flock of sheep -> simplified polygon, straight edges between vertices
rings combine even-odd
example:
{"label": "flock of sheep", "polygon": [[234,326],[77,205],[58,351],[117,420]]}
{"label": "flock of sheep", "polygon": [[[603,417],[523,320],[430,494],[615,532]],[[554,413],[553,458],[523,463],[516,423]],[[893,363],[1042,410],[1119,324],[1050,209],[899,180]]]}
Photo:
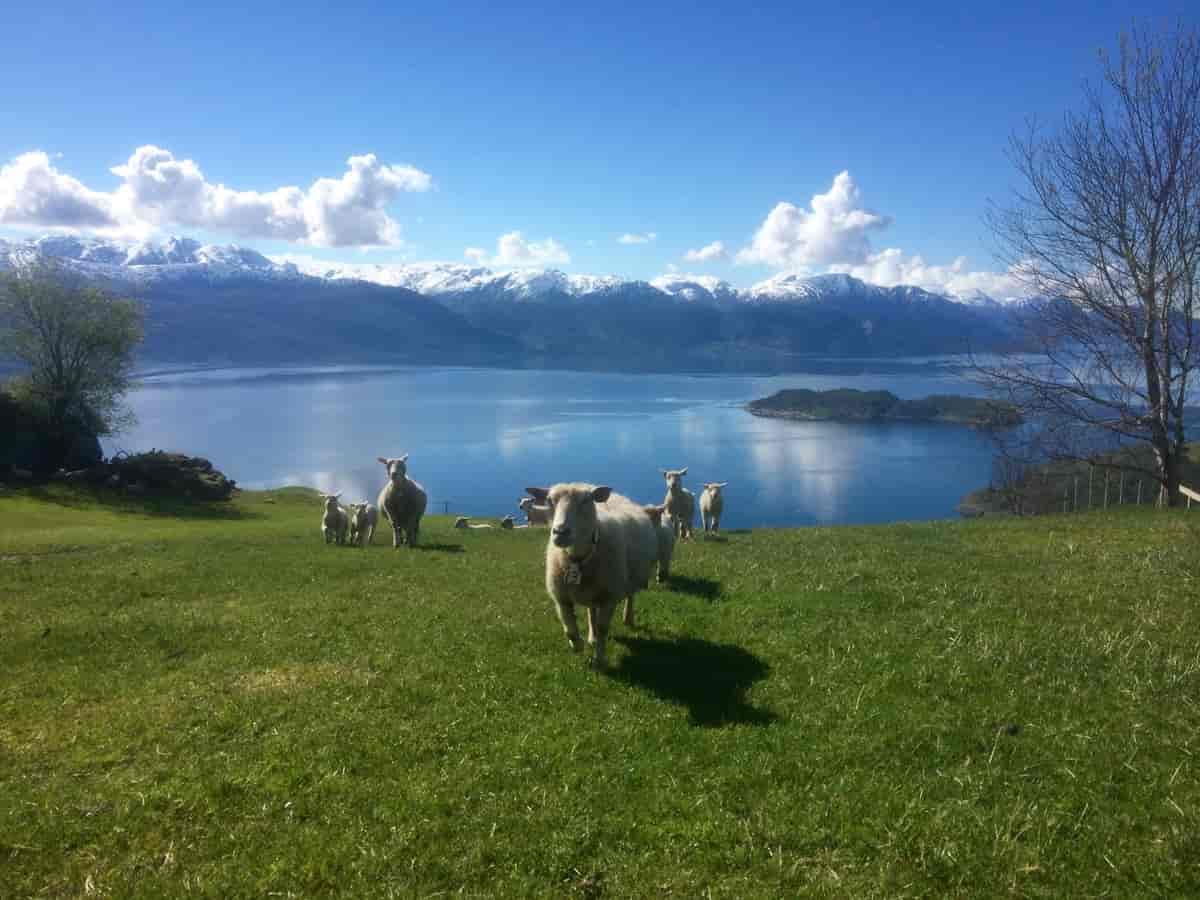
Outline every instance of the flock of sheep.
{"label": "flock of sheep", "polygon": [[[660,584],[668,578],[676,542],[692,537],[696,505],[695,496],[682,485],[686,469],[662,471],[668,488],[662,505],[642,505],[613,491],[611,487],[580,483],[559,483],[549,488],[529,487],[519,506],[526,516],[526,524],[518,526],[510,515],[500,522],[503,529],[547,525],[551,534],[546,548],[545,581],[572,651],[583,647],[574,606],[581,605],[588,609],[588,641],[593,647],[592,666],[602,670],[606,665],[606,645],[610,623],[618,602],[624,598],[623,622],[634,625],[634,594],[647,587],[655,568]],[[340,506],[340,494],[321,494],[323,509],[321,528],[325,543],[371,544],[380,511],[393,529],[393,547],[416,546],[428,498],[422,486],[407,476],[407,455],[396,458],[377,457],[387,470],[388,480],[374,505],[364,502]],[[699,504],[705,533],[719,532],[725,482],[705,483]],[[461,517],[455,523],[456,528],[489,528]]]}

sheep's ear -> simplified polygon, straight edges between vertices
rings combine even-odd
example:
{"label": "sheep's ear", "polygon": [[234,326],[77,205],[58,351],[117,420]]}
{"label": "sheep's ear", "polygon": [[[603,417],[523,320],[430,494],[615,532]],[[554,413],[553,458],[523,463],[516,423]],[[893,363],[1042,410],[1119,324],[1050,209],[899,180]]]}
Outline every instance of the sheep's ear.
{"label": "sheep's ear", "polygon": [[385,466],[389,465],[389,460],[381,456],[377,457],[377,461],[385,465]]}
{"label": "sheep's ear", "polygon": [[688,471],[688,467],[685,467],[680,470],[678,470],[678,475],[682,476],[686,475]]}
{"label": "sheep's ear", "polygon": [[536,500],[543,501],[543,502],[547,500],[549,495],[549,489],[538,487],[528,487],[524,490]]}
{"label": "sheep's ear", "polygon": [[722,488],[728,485],[730,483],[726,482],[721,482],[716,484],[716,486]]}
{"label": "sheep's ear", "polygon": [[668,478],[671,474],[669,470],[663,469],[662,474],[664,478]]}
{"label": "sheep's ear", "polygon": [[341,496],[341,492],[338,492],[338,493],[331,495],[333,499],[340,499]]}
{"label": "sheep's ear", "polygon": [[612,488],[607,486],[599,486],[593,490],[591,496],[594,501],[602,504],[608,500],[612,492]]}
{"label": "sheep's ear", "polygon": [[655,525],[660,525],[663,513],[665,507],[661,506],[648,505],[643,507],[643,510]]}
{"label": "sheep's ear", "polygon": [[408,460],[409,454],[405,453],[402,457],[398,458],[398,462],[404,463]]}

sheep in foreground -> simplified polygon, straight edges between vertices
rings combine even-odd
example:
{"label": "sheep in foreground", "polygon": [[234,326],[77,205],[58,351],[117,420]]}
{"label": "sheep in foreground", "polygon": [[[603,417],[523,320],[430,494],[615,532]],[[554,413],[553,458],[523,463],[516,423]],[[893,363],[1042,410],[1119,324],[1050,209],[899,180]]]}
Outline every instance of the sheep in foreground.
{"label": "sheep in foreground", "polygon": [[495,526],[485,523],[476,524],[471,522],[469,517],[461,516],[456,518],[453,527],[457,529],[490,529]]}
{"label": "sheep in foreground", "polygon": [[521,498],[518,506],[525,513],[527,521],[529,525],[549,525],[552,519],[553,513],[552,509],[543,505],[537,505],[532,497]]}
{"label": "sheep in foreground", "polygon": [[719,532],[720,521],[723,510],[723,497],[721,491],[729,482],[721,482],[717,483],[705,483],[700,503],[701,516],[704,532],[715,534]]}
{"label": "sheep in foreground", "polygon": [[625,598],[624,621],[629,627],[634,625],[634,594],[647,586],[658,554],[658,539],[652,522],[640,505],[612,491],[611,487],[577,483],[559,483],[550,488],[526,488],[535,499],[553,509],[551,533],[546,549],[545,580],[547,590],[554,602],[568,642],[575,652],[583,648],[574,611],[577,604],[588,608],[589,642],[593,647],[592,668],[604,669],[607,663],[606,646],[611,620],[619,600]]}
{"label": "sheep in foreground", "polygon": [[674,529],[669,521],[664,521],[665,505],[648,505],[642,507],[655,527],[658,544],[658,561],[657,582],[661,584],[666,582],[669,578],[671,561],[673,556],[676,540]]}
{"label": "sheep in foreground", "polygon": [[364,500],[349,506],[349,537],[350,543],[365,547],[368,544],[372,543],[378,517],[378,509]]}
{"label": "sheep in foreground", "polygon": [[695,509],[695,499],[693,494],[682,486],[682,477],[687,474],[688,467],[677,470],[661,470],[667,483],[667,492],[664,502],[667,515],[671,518],[673,530],[679,539],[687,539],[691,537],[694,529]]}
{"label": "sheep in foreground", "polygon": [[393,547],[398,549],[403,542],[411,548],[417,546],[421,519],[426,509],[427,496],[421,485],[407,477],[407,454],[398,458],[377,457],[378,461],[386,466],[389,480],[378,496],[377,505],[385,519],[390,523],[393,530]]}
{"label": "sheep in foreground", "polygon": [[347,511],[339,505],[340,494],[319,494],[324,508],[321,523],[321,530],[326,544],[335,543],[340,545],[345,543],[349,523]]}

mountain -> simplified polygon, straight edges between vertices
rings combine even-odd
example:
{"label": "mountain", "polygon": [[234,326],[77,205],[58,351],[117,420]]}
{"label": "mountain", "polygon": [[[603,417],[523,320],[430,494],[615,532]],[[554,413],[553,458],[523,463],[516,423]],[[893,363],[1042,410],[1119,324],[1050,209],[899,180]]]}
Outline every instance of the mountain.
{"label": "mountain", "polygon": [[398,265],[340,264],[270,259],[251,249],[172,238],[162,243],[125,244],[92,238],[52,236],[21,242],[0,242],[0,266],[24,266],[48,257],[82,277],[143,299],[148,311],[147,360],[190,362],[398,361],[635,370],[787,371],[808,367],[814,356],[871,357],[929,355],[1014,346],[1010,308],[983,297],[965,301],[906,286],[881,288],[843,274],[805,277],[785,273],[743,290],[710,276],[668,275],[650,282],[540,270],[495,271],[485,267],[453,263]]}

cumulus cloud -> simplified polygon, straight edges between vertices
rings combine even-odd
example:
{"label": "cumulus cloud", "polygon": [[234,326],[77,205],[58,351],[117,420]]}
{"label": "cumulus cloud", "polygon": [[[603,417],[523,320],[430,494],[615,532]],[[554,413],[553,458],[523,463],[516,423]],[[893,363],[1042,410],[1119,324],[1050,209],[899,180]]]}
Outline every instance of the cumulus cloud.
{"label": "cumulus cloud", "polygon": [[745,264],[760,263],[780,268],[790,269],[816,265],[850,264],[865,262],[871,251],[869,232],[886,228],[889,218],[864,208],[859,190],[847,170],[836,175],[829,192],[812,196],[809,209],[803,209],[789,202],[779,202],[757,230],[750,244],[737,253],[737,262]]}
{"label": "cumulus cloud", "polygon": [[570,263],[570,257],[565,247],[551,237],[540,241],[527,241],[520,231],[513,231],[503,235],[498,239],[496,253],[489,258],[487,251],[481,248],[467,247],[463,255],[472,262],[496,266],[523,267],[537,267]]}
{"label": "cumulus cloud", "polygon": [[729,254],[724,242],[718,240],[698,249],[690,249],[684,254],[684,259],[689,262],[699,262],[703,263],[729,259]]}
{"label": "cumulus cloud", "polygon": [[19,155],[0,169],[0,224],[33,227],[68,228],[115,228],[118,224],[113,212],[111,196],[90,190],[78,180],[57,170],[46,152],[34,151]]}
{"label": "cumulus cloud", "polygon": [[400,241],[400,225],[387,214],[387,207],[405,192],[430,190],[432,178],[412,166],[382,164],[374,154],[351,156],[340,178],[319,178],[306,190],[290,185],[267,191],[242,191],[208,180],[195,160],[177,158],[171,151],[148,145],[137,148],[125,163],[110,169],[122,182],[113,192],[95,192],[70,176],[57,171],[47,154],[37,151],[20,155],[0,170],[0,223],[36,227],[87,228],[144,232],[167,227],[197,228],[236,235],[297,242],[326,247],[397,245]]}
{"label": "cumulus cloud", "polygon": [[618,243],[624,245],[638,245],[651,243],[656,240],[657,236],[656,232],[649,232],[645,233],[626,233],[617,238]]}
{"label": "cumulus cloud", "polygon": [[913,285],[930,291],[967,299],[983,295],[999,300],[1007,300],[1026,296],[1028,291],[1015,267],[1003,272],[970,270],[966,257],[959,256],[950,265],[930,265],[919,255],[906,255],[898,248],[888,248],[878,253],[872,254],[863,262],[856,264],[836,264],[829,267],[829,271],[846,273],[867,282],[888,287],[898,285]]}

